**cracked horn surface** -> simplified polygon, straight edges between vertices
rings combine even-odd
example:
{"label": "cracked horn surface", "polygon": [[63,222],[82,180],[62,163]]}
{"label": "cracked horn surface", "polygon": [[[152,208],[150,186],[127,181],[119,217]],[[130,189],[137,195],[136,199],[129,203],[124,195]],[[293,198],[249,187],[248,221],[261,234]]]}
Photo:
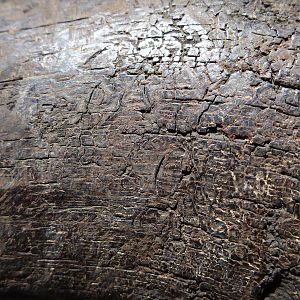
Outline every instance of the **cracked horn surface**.
{"label": "cracked horn surface", "polygon": [[1,0],[0,5],[0,293],[16,291],[39,295],[45,293],[102,299],[210,299],[214,300],[263,299],[299,299],[300,207],[300,54],[299,1],[196,0],[61,1]]}

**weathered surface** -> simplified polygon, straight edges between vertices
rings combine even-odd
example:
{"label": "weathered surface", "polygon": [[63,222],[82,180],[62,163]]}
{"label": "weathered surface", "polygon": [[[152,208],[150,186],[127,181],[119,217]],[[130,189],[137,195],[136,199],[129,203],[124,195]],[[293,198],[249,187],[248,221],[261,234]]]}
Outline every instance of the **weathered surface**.
{"label": "weathered surface", "polygon": [[0,156],[0,292],[22,291],[34,294],[53,293],[95,298],[152,299],[299,299],[300,282],[299,273],[300,160],[299,99],[300,38],[298,1],[157,0],[47,1],[20,1],[0,1]]}

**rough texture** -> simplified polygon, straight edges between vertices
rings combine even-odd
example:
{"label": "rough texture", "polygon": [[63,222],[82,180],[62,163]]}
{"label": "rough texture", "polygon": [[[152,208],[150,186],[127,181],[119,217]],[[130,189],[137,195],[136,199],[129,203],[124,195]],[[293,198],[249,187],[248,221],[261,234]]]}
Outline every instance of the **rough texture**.
{"label": "rough texture", "polygon": [[1,1],[0,6],[0,262],[0,292],[17,291],[40,295],[51,294],[109,299],[299,299],[300,281],[299,275],[300,159],[299,84],[300,56],[299,1],[160,0],[44,1]]}

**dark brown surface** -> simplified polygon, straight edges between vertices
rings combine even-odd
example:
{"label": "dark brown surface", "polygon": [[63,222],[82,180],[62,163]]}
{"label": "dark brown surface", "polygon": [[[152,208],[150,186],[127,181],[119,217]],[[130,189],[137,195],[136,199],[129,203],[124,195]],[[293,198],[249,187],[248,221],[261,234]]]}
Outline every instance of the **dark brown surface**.
{"label": "dark brown surface", "polygon": [[300,62],[299,1],[186,0],[162,1],[23,1],[0,1],[0,292],[42,296],[111,299],[299,299],[299,245],[300,187],[299,74]]}

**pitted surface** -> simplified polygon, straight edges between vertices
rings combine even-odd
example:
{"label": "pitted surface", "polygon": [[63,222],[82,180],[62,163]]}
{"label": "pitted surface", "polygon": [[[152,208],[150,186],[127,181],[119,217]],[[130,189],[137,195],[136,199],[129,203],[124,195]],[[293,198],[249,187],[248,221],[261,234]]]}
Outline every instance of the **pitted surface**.
{"label": "pitted surface", "polygon": [[53,293],[105,299],[299,299],[300,142],[299,119],[300,54],[299,1],[223,1],[219,0],[129,1],[54,1],[0,1],[0,157],[0,198],[0,290],[4,292],[15,290],[34,294]]}

